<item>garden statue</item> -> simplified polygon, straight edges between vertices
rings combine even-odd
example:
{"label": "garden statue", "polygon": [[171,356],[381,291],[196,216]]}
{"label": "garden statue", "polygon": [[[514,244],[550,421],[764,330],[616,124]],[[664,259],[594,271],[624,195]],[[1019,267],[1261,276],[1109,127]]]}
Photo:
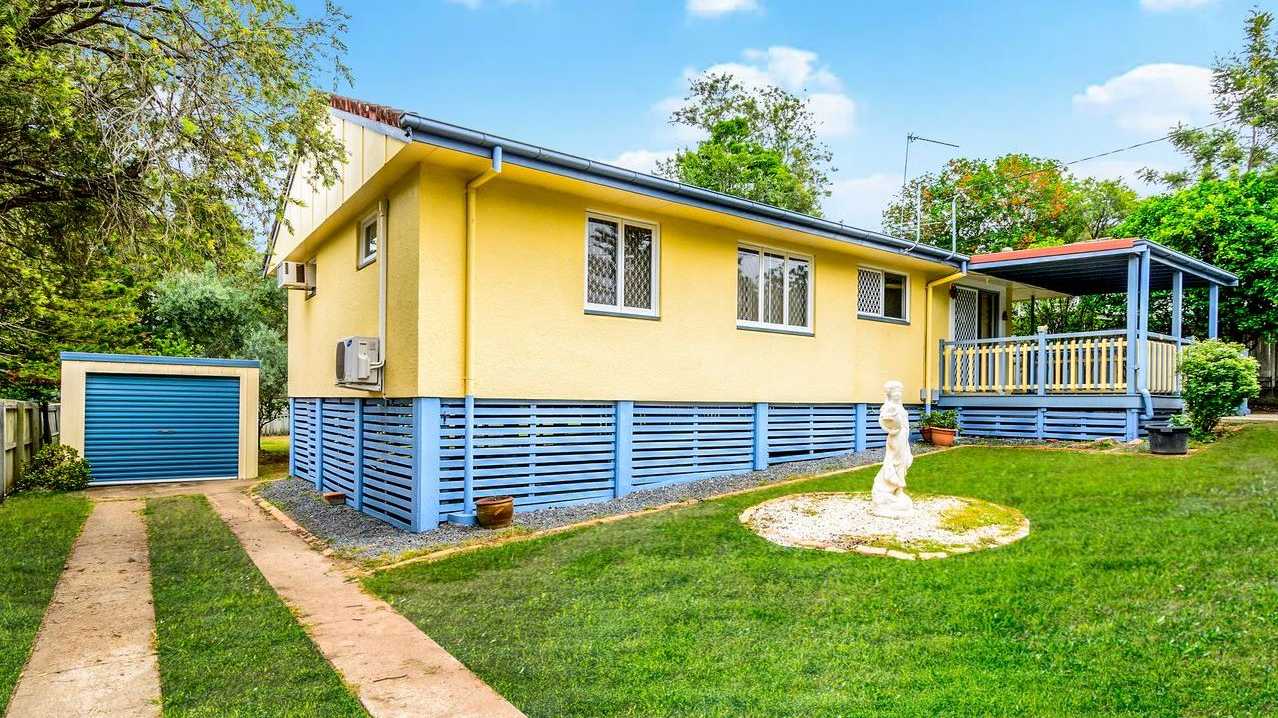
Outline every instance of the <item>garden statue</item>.
{"label": "garden statue", "polygon": [[913,502],[904,490],[906,486],[906,475],[913,459],[911,454],[909,416],[902,403],[903,384],[894,380],[884,384],[885,402],[881,407],[878,421],[880,426],[887,434],[882,465],[874,481],[871,494],[872,502],[872,513],[879,516],[897,518],[908,516],[913,512]]}

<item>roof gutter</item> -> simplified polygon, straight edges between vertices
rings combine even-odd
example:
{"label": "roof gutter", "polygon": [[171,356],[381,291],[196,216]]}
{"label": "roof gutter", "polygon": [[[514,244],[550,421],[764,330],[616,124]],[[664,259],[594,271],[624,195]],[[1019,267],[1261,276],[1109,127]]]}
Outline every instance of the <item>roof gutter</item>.
{"label": "roof gutter", "polygon": [[913,254],[919,258],[953,266],[968,258],[945,249],[921,244],[819,218],[726,194],[713,191],[457,126],[406,112],[399,122],[413,140],[445,147],[484,157],[489,156],[493,148],[500,146],[510,163],[643,193],[670,201],[694,205],[841,241],[905,255]]}

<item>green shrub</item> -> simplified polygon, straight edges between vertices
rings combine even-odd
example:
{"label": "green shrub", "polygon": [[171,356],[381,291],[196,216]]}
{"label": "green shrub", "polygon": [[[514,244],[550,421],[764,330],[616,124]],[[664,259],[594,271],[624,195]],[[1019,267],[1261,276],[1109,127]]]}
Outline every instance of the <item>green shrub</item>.
{"label": "green shrub", "polygon": [[1168,426],[1175,428],[1181,428],[1192,427],[1192,423],[1189,416],[1183,412],[1172,415],[1169,419]]}
{"label": "green shrub", "polygon": [[1259,393],[1259,364],[1255,359],[1244,355],[1244,349],[1241,345],[1214,340],[1209,340],[1188,346],[1183,352],[1180,361],[1180,369],[1183,379],[1183,396],[1193,435],[1200,440],[1210,440],[1220,419],[1234,414],[1245,399],[1256,397]]}
{"label": "green shrub", "polygon": [[954,410],[942,410],[928,413],[922,416],[920,422],[920,427],[928,427],[950,429],[957,429],[957,412]]}
{"label": "green shrub", "polygon": [[48,444],[38,450],[17,482],[17,490],[22,491],[32,490],[65,491],[83,490],[88,484],[90,477],[90,467],[88,461],[79,457],[78,453],[74,448],[59,444]]}

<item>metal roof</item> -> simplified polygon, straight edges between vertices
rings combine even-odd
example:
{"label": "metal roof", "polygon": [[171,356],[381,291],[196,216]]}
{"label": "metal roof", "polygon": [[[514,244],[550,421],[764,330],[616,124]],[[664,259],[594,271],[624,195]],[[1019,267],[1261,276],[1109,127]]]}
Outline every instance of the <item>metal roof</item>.
{"label": "metal roof", "polygon": [[931,245],[870,231],[718,192],[517,141],[428,118],[409,112],[402,116],[400,123],[412,140],[488,158],[495,147],[501,147],[503,162],[531,168],[686,205],[694,206],[827,238],[959,267],[968,257]]}
{"label": "metal roof", "polygon": [[1126,292],[1127,286],[1128,258],[1148,251],[1150,255],[1150,285],[1153,290],[1171,289],[1173,275],[1180,270],[1186,287],[1237,286],[1237,276],[1219,268],[1152,241],[1137,237],[1077,243],[1052,247],[975,255],[970,260],[971,271],[1074,296]]}

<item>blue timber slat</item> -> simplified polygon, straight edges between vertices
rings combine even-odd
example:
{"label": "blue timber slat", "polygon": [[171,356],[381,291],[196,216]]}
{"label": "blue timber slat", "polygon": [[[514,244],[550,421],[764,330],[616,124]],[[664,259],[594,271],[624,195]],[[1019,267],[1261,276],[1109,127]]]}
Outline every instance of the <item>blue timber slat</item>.
{"label": "blue timber slat", "polygon": [[238,475],[239,441],[239,377],[90,373],[86,375],[85,402],[85,456],[92,466],[92,483],[131,482],[234,477]]}

